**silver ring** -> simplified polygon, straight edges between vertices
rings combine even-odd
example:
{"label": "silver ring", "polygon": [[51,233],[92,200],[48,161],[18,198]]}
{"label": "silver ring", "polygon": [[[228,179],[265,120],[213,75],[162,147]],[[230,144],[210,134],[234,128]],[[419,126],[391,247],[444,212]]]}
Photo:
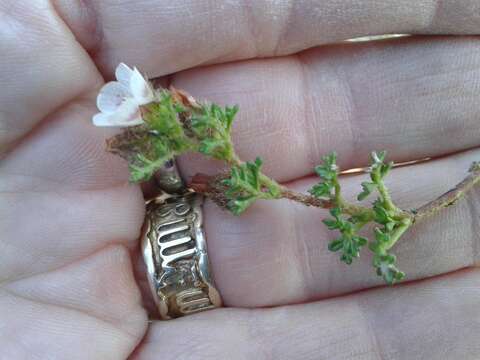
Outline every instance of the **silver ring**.
{"label": "silver ring", "polygon": [[147,276],[161,319],[170,319],[189,314],[222,306],[221,297],[215,286],[210,270],[206,241],[203,229],[202,207],[203,197],[192,192],[186,191],[182,194],[169,194],[165,193],[148,202],[142,237],[142,248],[144,260],[147,267]]}

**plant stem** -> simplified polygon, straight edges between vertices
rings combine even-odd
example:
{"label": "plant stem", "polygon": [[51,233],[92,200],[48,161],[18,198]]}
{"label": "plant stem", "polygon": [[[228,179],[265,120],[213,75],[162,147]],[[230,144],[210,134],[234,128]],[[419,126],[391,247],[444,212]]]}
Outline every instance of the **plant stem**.
{"label": "plant stem", "polygon": [[384,245],[383,250],[387,251],[395,245],[395,244],[405,232],[409,229],[413,222],[410,218],[406,218],[404,219],[403,219],[399,226],[394,230],[392,234],[389,242]]}
{"label": "plant stem", "polygon": [[475,185],[480,184],[480,163],[474,163],[470,170],[470,174],[462,181],[453,188],[433,201],[424,205],[417,209],[411,212],[413,219],[413,223],[423,220],[434,215],[443,209],[448,207],[454,204],[466,195],[468,191],[472,190]]}
{"label": "plant stem", "polygon": [[383,180],[379,180],[377,184],[377,188],[383,201],[385,206],[388,210],[396,212],[400,212],[401,210],[397,208],[393,202],[393,201],[387,188],[385,185]]}
{"label": "plant stem", "polygon": [[334,205],[331,200],[323,199],[318,198],[311,195],[296,192],[285,187],[281,185],[281,198],[288,199],[300,203],[305,204],[303,205],[328,209],[333,207]]}

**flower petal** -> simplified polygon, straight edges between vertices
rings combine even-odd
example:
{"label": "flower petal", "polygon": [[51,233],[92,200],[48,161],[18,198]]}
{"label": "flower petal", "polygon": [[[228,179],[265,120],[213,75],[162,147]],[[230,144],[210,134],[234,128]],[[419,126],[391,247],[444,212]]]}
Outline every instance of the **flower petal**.
{"label": "flower petal", "polygon": [[97,113],[92,117],[92,121],[95,126],[103,127],[106,126],[117,126],[112,124],[112,116],[111,114]]}
{"label": "flower petal", "polygon": [[117,67],[115,71],[115,74],[117,81],[127,88],[129,88],[130,80],[133,74],[133,70],[123,63],[120,63]]}
{"label": "flower petal", "polygon": [[130,93],[134,98],[138,105],[143,105],[152,102],[154,99],[153,91],[149,83],[140,73],[137,68],[134,68],[133,73],[130,79]]}
{"label": "flower petal", "polygon": [[127,88],[118,82],[109,82],[102,87],[98,96],[97,97],[97,106],[100,111],[106,113],[112,113],[116,111],[120,106],[130,95]]}
{"label": "flower petal", "polygon": [[99,113],[95,115],[92,119],[94,125],[99,126],[106,126],[123,127],[139,125],[143,123],[143,120],[141,116],[140,110],[133,99],[127,99],[118,109],[115,113]]}

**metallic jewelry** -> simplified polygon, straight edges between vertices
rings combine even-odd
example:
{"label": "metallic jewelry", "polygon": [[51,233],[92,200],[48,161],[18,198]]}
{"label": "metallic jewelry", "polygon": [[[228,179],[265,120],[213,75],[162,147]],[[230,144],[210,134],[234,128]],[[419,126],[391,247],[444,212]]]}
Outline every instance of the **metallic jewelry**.
{"label": "metallic jewelry", "polygon": [[[142,247],[144,260],[147,267],[147,274],[151,289],[160,314],[160,319],[169,319],[221,306],[223,301],[214,285],[210,270],[205,237],[203,230],[202,207],[203,199],[201,195],[184,190],[184,194],[170,194],[164,193],[147,203],[147,210],[142,238]],[[164,171],[164,173],[171,174],[170,179],[175,179],[174,171]],[[167,177],[161,174],[157,177],[157,181]],[[169,184],[176,183],[169,180]]]}
{"label": "metallic jewelry", "polygon": [[183,181],[180,176],[174,161],[173,158],[165,163],[164,167],[157,171],[155,175],[155,179],[158,186],[165,192],[170,194],[184,191],[185,187]]}

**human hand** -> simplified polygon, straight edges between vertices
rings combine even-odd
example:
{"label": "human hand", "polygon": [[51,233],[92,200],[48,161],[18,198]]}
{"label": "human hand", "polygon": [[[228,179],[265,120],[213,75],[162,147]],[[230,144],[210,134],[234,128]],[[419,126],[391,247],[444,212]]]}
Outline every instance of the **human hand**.
{"label": "human hand", "polygon": [[[395,249],[401,267],[409,274],[407,280],[421,280],[394,287],[372,288],[383,284],[372,272],[367,255],[348,268],[326,250],[330,235],[318,220],[323,214],[284,202],[258,203],[241,217],[234,217],[207,203],[205,210],[206,232],[215,280],[227,307],[167,322],[147,322],[148,300],[142,301],[139,289],[145,289],[136,245],[145,211],[140,187],[128,185],[125,163],[104,151],[104,140],[114,132],[93,127],[91,121],[99,88],[121,60],[199,97],[223,103],[238,103],[241,108],[234,133],[243,159],[261,155],[267,164],[266,173],[302,191],[318,180],[309,173],[322,154],[336,149],[343,168],[365,166],[370,149],[386,149],[395,162],[431,157],[435,160],[393,170],[389,185],[398,204],[410,209],[439,195],[463,178],[470,163],[480,157],[478,106],[480,49],[474,37],[437,38],[417,37],[371,43],[327,44],[368,33],[477,34],[480,28],[477,2],[465,1],[431,6],[429,2],[326,2],[320,5],[309,2],[182,2],[150,1],[133,3],[56,1],[54,8],[47,2],[2,1],[0,5],[1,92],[0,97],[0,145],[4,156],[1,163],[0,240],[0,359],[122,359],[133,353],[133,359],[270,359],[380,359],[475,359],[480,349],[477,339],[480,328],[480,274],[475,266],[479,261],[479,191],[437,217],[415,227]],[[216,165],[195,157],[179,159],[184,176],[213,169]],[[344,176],[345,192],[357,193],[363,176]]]}

